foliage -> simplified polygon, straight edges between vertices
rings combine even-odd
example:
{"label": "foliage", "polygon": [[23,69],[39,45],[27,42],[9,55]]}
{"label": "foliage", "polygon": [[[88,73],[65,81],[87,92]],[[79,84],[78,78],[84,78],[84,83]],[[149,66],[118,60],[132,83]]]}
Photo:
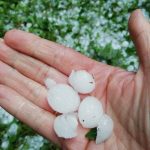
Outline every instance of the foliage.
{"label": "foliage", "polygon": [[[140,7],[147,16],[149,17],[150,4],[149,0],[120,0],[122,1],[114,0],[93,0],[89,1],[85,0],[10,0],[0,0],[0,37],[3,37],[6,31],[15,28],[21,29],[30,32],[34,33],[42,37],[65,45],[71,47],[84,54],[101,62],[116,66],[121,67],[130,71],[136,71],[138,67],[138,59],[136,55],[135,49],[129,35],[127,25],[130,13],[135,9]],[[0,149],[14,149],[19,149],[23,150],[34,149],[38,150],[39,149],[43,150],[50,149],[58,149],[58,147],[47,141],[42,137],[37,135],[36,133],[26,126],[17,120],[13,118],[11,121],[6,123],[5,119],[10,117],[10,115],[6,115],[4,111],[0,107]],[[17,132],[11,132],[13,128]],[[40,147],[33,147],[37,145]]]}
{"label": "foliage", "polygon": [[87,138],[90,140],[95,140],[97,135],[97,128],[92,128],[90,131],[89,130],[85,136]]}

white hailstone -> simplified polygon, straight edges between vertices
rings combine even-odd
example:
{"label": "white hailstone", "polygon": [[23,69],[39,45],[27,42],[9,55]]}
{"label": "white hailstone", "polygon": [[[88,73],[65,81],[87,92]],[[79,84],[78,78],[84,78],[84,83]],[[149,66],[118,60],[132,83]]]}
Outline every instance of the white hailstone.
{"label": "white hailstone", "polygon": [[100,120],[97,127],[97,131],[96,144],[99,144],[103,142],[108,139],[111,135],[113,130],[113,120],[110,118],[111,117],[105,114],[100,118]]}
{"label": "white hailstone", "polygon": [[58,137],[67,138],[72,138],[76,136],[77,136],[77,132],[76,132],[78,124],[77,117],[78,116],[74,113],[69,113],[71,114],[64,114],[56,117],[54,121],[54,130]]}
{"label": "white hailstone", "polygon": [[56,81],[53,80],[49,78],[47,78],[44,82],[47,88],[49,89],[56,85]]}
{"label": "white hailstone", "polygon": [[69,78],[69,83],[76,91],[80,93],[85,94],[89,93],[93,91],[95,87],[95,82],[93,76],[86,71],[85,70],[81,70],[75,71],[73,70],[70,75]]}
{"label": "white hailstone", "polygon": [[66,84],[57,84],[55,85],[48,90],[48,94],[47,99],[48,99],[48,103],[52,108],[54,110],[60,113],[67,113],[75,111],[78,109],[80,102],[80,98],[78,94],[73,88]]}
{"label": "white hailstone", "polygon": [[83,127],[88,128],[92,128],[97,127],[98,124],[102,115],[103,115],[103,110],[101,102],[96,98],[92,96],[89,96],[84,99],[83,100],[80,105],[79,107],[78,114],[79,120]]}

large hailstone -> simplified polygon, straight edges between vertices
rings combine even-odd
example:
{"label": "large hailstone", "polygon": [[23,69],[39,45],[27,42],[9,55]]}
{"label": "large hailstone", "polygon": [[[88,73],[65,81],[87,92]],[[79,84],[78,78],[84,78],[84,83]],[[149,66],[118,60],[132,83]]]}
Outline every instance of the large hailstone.
{"label": "large hailstone", "polygon": [[103,110],[101,102],[96,98],[92,96],[89,96],[84,99],[83,100],[80,105],[79,107],[78,114],[79,120],[83,127],[88,128],[92,128],[97,127],[98,124],[102,115],[103,115]]}
{"label": "large hailstone", "polygon": [[78,124],[77,117],[78,116],[74,113],[69,113],[71,114],[64,114],[56,117],[54,121],[54,130],[58,137],[67,138],[72,138],[76,136],[77,136],[77,132],[76,132]]}
{"label": "large hailstone", "polygon": [[96,144],[99,144],[103,142],[111,136],[113,129],[113,120],[110,118],[111,117],[105,114],[100,118],[100,120],[97,127],[97,131]]}
{"label": "large hailstone", "polygon": [[95,87],[95,82],[93,76],[86,71],[85,70],[81,70],[75,71],[73,70],[70,75],[69,78],[69,83],[76,91],[80,93],[85,94],[89,93],[93,91]]}
{"label": "large hailstone", "polygon": [[54,110],[60,113],[67,113],[75,111],[78,109],[80,102],[80,98],[78,94],[73,88],[66,84],[54,84],[56,83],[50,80],[46,80],[45,83],[49,89],[48,92],[48,97],[47,95],[48,103],[52,108]]}

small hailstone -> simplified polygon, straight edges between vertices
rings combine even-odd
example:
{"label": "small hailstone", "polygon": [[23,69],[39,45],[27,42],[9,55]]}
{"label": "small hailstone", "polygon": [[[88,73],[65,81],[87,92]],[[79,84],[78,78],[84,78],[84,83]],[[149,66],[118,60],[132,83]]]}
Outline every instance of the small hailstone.
{"label": "small hailstone", "polygon": [[103,142],[111,136],[113,129],[113,120],[110,118],[111,117],[105,114],[100,118],[100,120],[97,127],[97,131],[96,144],[99,144]]}
{"label": "small hailstone", "polygon": [[78,123],[76,114],[75,113],[71,113],[69,114],[64,114],[56,117],[54,123],[54,130],[58,137],[68,138],[72,138],[76,136],[77,136],[76,130],[77,130]]}
{"label": "small hailstone", "polygon": [[69,83],[76,91],[80,93],[85,94],[89,93],[93,91],[95,87],[95,82],[93,76],[86,71],[85,70],[81,70],[75,71],[73,70],[70,75],[69,78]]}
{"label": "small hailstone", "polygon": [[48,78],[45,80],[45,84],[48,89],[49,89],[56,85],[56,82],[53,80],[49,78]]}
{"label": "small hailstone", "polygon": [[101,102],[96,98],[92,96],[89,96],[84,99],[83,100],[80,105],[79,107],[78,114],[79,120],[83,127],[88,128],[92,128],[97,127],[98,124],[102,115],[103,115],[103,110]]}
{"label": "small hailstone", "polygon": [[66,84],[58,84],[54,85],[54,87],[52,87],[48,90],[48,94],[47,99],[48,99],[48,103],[53,109],[54,110],[60,113],[67,113],[75,111],[78,109],[80,102],[80,98],[78,94],[73,88]]}

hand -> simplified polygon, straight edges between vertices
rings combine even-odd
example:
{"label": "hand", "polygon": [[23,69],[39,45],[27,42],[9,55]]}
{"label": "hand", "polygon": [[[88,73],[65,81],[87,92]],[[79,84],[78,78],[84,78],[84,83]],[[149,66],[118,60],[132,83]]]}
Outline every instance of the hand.
{"label": "hand", "polygon": [[[135,150],[150,149],[150,69],[150,25],[143,17],[140,11],[136,10],[131,16],[129,22],[129,28],[135,44],[140,60],[140,66],[137,73],[130,72],[114,67],[103,64],[90,59],[69,48],[60,45],[40,38],[32,34],[17,30],[12,30],[6,33],[4,38],[4,42],[0,42],[0,105],[10,113],[31,127],[39,133],[49,139],[61,145],[63,149],[78,150],[76,149],[85,150],[83,149],[93,150],[97,149],[104,150],[117,150],[115,149],[124,150]],[[93,74],[96,81],[96,89],[91,94],[102,100],[105,110],[114,120],[114,131],[112,136],[104,144],[96,145],[94,141],[89,141],[84,137],[88,130],[84,129],[80,126],[78,128],[78,137],[68,140],[58,138],[53,131],[53,122],[55,118],[55,115],[48,105],[46,99],[47,91],[44,85],[44,80],[49,77],[55,80],[59,83],[67,83],[67,78],[72,69],[84,69]]]}

